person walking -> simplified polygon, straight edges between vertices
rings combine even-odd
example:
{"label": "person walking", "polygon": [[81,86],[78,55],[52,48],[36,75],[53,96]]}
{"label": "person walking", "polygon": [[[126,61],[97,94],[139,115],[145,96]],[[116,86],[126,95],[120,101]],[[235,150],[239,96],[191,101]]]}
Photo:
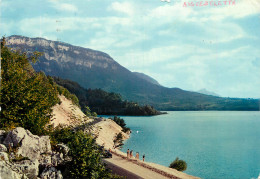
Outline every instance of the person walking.
{"label": "person walking", "polygon": [[143,163],[145,159],[145,153],[143,156]]}
{"label": "person walking", "polygon": [[136,152],[136,159],[139,159],[139,152]]}
{"label": "person walking", "polygon": [[127,158],[129,158],[129,148],[127,151]]}
{"label": "person walking", "polygon": [[133,156],[133,150],[131,150],[130,153],[130,158],[134,157]]}

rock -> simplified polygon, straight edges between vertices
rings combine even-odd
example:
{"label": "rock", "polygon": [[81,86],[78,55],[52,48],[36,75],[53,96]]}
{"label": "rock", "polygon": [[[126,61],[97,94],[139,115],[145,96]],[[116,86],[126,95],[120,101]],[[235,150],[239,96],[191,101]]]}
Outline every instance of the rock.
{"label": "rock", "polygon": [[42,153],[51,153],[51,148],[49,136],[42,136],[40,137],[36,135],[33,135],[29,130],[25,130],[25,129],[21,127],[17,127],[17,128],[9,132],[3,143],[6,147],[12,146],[10,147],[16,148],[17,146],[17,150],[16,155],[21,155],[25,157],[27,157],[32,160],[38,159]]}
{"label": "rock", "polygon": [[28,179],[26,175],[19,173],[20,172],[13,169],[12,168],[12,164],[9,163],[4,161],[0,161],[0,178],[3,179],[19,179],[23,178],[24,179]]}
{"label": "rock", "polygon": [[16,156],[14,152],[10,152],[12,153],[9,153],[9,160],[11,160],[16,159]]}
{"label": "rock", "polygon": [[59,171],[55,168],[53,167],[49,167],[51,168],[45,168],[43,172],[41,173],[40,178],[43,179],[63,179],[63,177],[60,171]]}
{"label": "rock", "polygon": [[51,162],[53,166],[56,166],[64,162],[63,154],[61,153],[53,153],[51,157]]}
{"label": "rock", "polygon": [[50,165],[52,162],[51,155],[47,154],[43,154],[41,155],[40,155],[39,159],[39,163],[43,165]]}
{"label": "rock", "polygon": [[2,143],[5,137],[6,133],[6,131],[2,130],[0,130],[0,143]]}
{"label": "rock", "polygon": [[[38,178],[38,176],[44,179],[62,179],[63,177],[60,171],[52,166],[57,166],[65,161],[63,156],[68,154],[69,149],[66,145],[62,144],[57,145],[58,149],[61,152],[56,153],[52,152],[50,142],[49,136],[41,136],[41,137],[34,135],[29,131],[23,128],[19,127],[7,133],[0,130],[0,137],[3,136],[3,144],[0,144],[0,179],[18,179],[22,178],[27,179],[34,179]],[[9,147],[11,148],[9,156],[6,152]],[[20,159],[26,159],[22,157],[27,157],[28,160],[22,160]],[[43,171],[40,176],[39,174],[39,170]],[[12,162],[9,162],[9,157]],[[16,160],[11,160],[15,158]]]}
{"label": "rock", "polygon": [[9,160],[8,154],[4,152],[0,152],[0,160],[6,161],[10,161]]}
{"label": "rock", "polygon": [[53,152],[51,150],[51,146],[49,136],[42,136],[40,137],[39,138],[39,146],[41,155],[43,153],[49,153]]}
{"label": "rock", "polygon": [[0,145],[0,152],[7,152],[7,149],[5,145],[1,144]]}
{"label": "rock", "polygon": [[28,178],[33,179],[37,177],[39,173],[39,164],[38,160],[32,160],[34,161],[28,160],[22,160],[24,161],[17,162],[13,164],[13,168],[14,167],[21,173],[25,174]]}
{"label": "rock", "polygon": [[64,156],[67,156],[69,151],[69,147],[64,144],[58,144],[56,145],[58,149],[58,153],[59,152],[63,153]]}

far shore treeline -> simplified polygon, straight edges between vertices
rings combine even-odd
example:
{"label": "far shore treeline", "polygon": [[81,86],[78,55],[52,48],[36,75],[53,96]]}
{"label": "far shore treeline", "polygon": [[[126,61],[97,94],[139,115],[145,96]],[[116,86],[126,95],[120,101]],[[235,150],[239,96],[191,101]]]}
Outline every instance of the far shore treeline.
{"label": "far shore treeline", "polygon": [[149,105],[140,106],[137,102],[130,102],[126,100],[123,100],[122,96],[120,94],[112,92],[107,92],[101,89],[85,89],[75,82],[70,80],[59,78],[61,77],[53,77],[54,81],[59,85],[69,90],[69,92],[74,94],[78,97],[79,101],[79,103],[83,111],[85,110],[85,106],[88,106],[92,112],[95,112],[100,115],[119,115],[142,116],[146,116],[163,114],[165,114],[159,111],[158,111],[151,106]]}

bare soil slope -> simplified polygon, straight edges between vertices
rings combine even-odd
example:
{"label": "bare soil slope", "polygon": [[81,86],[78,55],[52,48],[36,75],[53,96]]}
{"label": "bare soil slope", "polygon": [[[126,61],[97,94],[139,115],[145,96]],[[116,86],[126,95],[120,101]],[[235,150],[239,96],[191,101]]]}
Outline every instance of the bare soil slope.
{"label": "bare soil slope", "polygon": [[87,120],[88,118],[81,110],[77,105],[73,104],[71,100],[67,99],[64,95],[59,96],[61,102],[60,104],[56,104],[53,108],[53,113],[52,111],[53,116],[51,119],[51,123],[54,124],[55,127],[60,124],[67,125],[75,125],[79,123],[79,121]]}

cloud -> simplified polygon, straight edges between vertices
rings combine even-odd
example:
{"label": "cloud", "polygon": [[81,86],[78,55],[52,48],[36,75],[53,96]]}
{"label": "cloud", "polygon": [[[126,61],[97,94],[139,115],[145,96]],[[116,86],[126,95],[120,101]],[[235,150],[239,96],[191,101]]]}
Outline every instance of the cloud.
{"label": "cloud", "polygon": [[71,4],[64,3],[60,3],[62,4],[58,4],[60,5],[56,8],[62,11],[64,11],[77,12],[78,10],[79,9],[75,6]]}
{"label": "cloud", "polygon": [[77,12],[78,10],[78,8],[74,5],[70,3],[63,3],[58,0],[49,0],[50,4],[51,2],[52,7],[60,11],[73,12]]}
{"label": "cloud", "polygon": [[219,52],[218,49],[212,51],[208,53],[199,54],[195,53],[190,55],[187,59],[183,60],[173,60],[166,63],[162,65],[156,73],[161,72],[161,77],[168,79],[158,79],[161,84],[171,87],[175,86],[180,87],[184,89],[191,90],[198,90],[202,88],[206,88],[209,90],[214,91],[219,93],[223,96],[238,97],[252,97],[259,98],[260,93],[256,89],[260,87],[259,79],[260,75],[259,67],[255,67],[255,64],[259,58],[259,51],[257,48],[249,46],[243,46],[245,47],[240,47],[229,50],[225,49]]}
{"label": "cloud", "polygon": [[181,2],[171,5],[167,4],[167,5],[160,6],[150,10],[149,14],[148,15],[148,19],[152,19],[155,21],[159,18],[161,22],[166,23],[171,22],[175,20],[182,21],[182,20],[186,21],[190,19],[188,18],[191,17],[197,14],[199,14],[191,8],[183,8]]}
{"label": "cloud", "polygon": [[9,4],[9,2],[8,1],[4,1],[0,0],[0,4],[1,8],[7,7]]}
{"label": "cloud", "polygon": [[241,1],[236,1],[236,5],[230,6],[225,6],[221,8],[213,8],[207,9],[201,12],[207,16],[202,19],[203,21],[208,20],[213,21],[211,20],[217,21],[229,18],[233,18],[238,19],[243,18],[249,16],[255,15],[260,13],[260,2],[257,0],[239,0]]}
{"label": "cloud", "polygon": [[201,22],[218,21],[222,21],[226,19],[231,18],[238,19],[254,15],[260,14],[260,2],[257,0],[238,0],[237,2],[236,0],[236,5],[232,5],[220,7],[202,7],[204,8],[189,7],[183,8],[183,2],[177,2],[171,5],[171,4],[160,6],[151,10],[150,13],[149,18],[156,18],[161,19],[162,24],[164,22],[168,23],[174,19],[175,20],[176,20],[184,22]]}
{"label": "cloud", "polygon": [[135,9],[133,5],[134,4],[132,4],[128,2],[113,2],[108,8],[108,10],[114,11],[118,12],[123,13],[130,16],[134,15],[135,11]]}
{"label": "cloud", "polygon": [[240,26],[234,23],[226,22],[215,22],[213,26],[209,26],[203,25],[204,26],[203,29],[207,29],[205,31],[206,35],[206,39],[211,41],[214,43],[220,43],[229,42],[238,39],[243,38],[247,38],[250,36],[246,34]]}

